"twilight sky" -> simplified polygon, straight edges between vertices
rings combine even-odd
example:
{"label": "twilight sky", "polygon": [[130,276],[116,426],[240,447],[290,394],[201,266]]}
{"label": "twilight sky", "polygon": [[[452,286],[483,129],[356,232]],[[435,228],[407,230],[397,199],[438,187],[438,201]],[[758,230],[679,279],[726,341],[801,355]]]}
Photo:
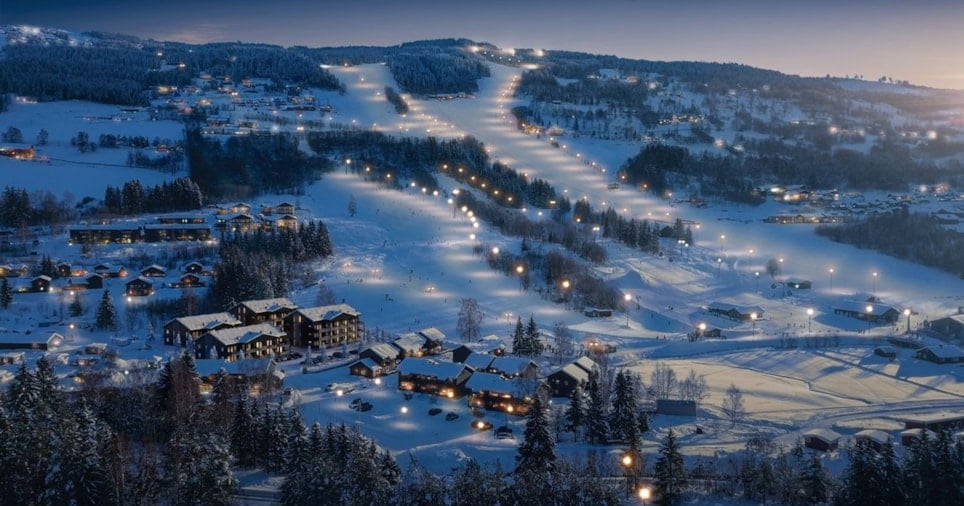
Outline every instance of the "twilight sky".
{"label": "twilight sky", "polygon": [[936,87],[964,89],[964,2],[949,0],[803,0],[473,0],[150,0],[0,0],[0,24],[27,24],[76,30],[103,30],[157,39],[191,42],[236,41],[308,46],[383,45],[433,38],[462,37],[508,47],[563,49],[656,60],[690,60],[734,62],[808,76],[860,74],[871,80],[884,76]]}

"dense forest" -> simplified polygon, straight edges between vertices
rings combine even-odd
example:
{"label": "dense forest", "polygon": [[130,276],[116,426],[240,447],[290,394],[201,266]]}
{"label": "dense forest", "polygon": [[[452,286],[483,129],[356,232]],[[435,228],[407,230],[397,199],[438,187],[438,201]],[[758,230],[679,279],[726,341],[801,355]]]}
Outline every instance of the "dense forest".
{"label": "dense forest", "polygon": [[333,168],[333,163],[327,158],[307,156],[298,146],[299,140],[294,134],[283,133],[261,136],[232,137],[223,142],[215,138],[206,138],[196,129],[189,129],[186,135],[185,148],[191,176],[205,194],[215,200],[231,198],[247,198],[265,191],[282,192],[298,192],[307,184],[319,178],[321,174]]}
{"label": "dense forest", "polygon": [[964,257],[961,253],[964,249],[964,234],[940,224],[934,217],[923,214],[904,211],[871,216],[860,222],[838,225],[820,225],[815,232],[836,241],[851,244],[860,248],[873,249],[892,256],[946,271],[964,278]]}

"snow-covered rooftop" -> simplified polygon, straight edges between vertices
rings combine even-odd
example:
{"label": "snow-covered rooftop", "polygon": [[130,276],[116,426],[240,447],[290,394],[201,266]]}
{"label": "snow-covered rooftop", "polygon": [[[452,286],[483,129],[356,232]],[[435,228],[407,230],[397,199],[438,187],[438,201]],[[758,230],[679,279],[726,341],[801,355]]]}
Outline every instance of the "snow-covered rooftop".
{"label": "snow-covered rooftop", "polygon": [[260,323],[260,324],[227,328],[223,329],[210,331],[209,334],[215,339],[225,345],[229,345],[241,343],[246,343],[263,335],[281,338],[287,336],[283,331],[268,323]]}
{"label": "snow-covered rooftop", "polygon": [[226,312],[215,313],[181,317],[174,319],[190,331],[195,331],[215,328],[222,325],[239,326],[242,322],[238,320],[233,316]]}

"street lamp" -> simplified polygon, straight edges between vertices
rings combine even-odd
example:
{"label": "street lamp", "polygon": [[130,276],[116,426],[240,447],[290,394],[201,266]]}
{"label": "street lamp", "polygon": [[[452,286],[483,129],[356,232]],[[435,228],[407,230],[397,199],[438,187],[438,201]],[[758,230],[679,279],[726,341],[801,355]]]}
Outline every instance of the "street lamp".
{"label": "street lamp", "polygon": [[701,322],[698,324],[699,334],[699,338],[701,339],[704,337],[706,328],[707,326],[705,322]]}
{"label": "street lamp", "polygon": [[645,506],[647,502],[651,496],[651,491],[649,487],[643,486],[645,487],[640,488],[638,492],[639,497],[644,505]]}
{"label": "street lamp", "polygon": [[758,286],[759,282],[760,273],[761,272],[757,271],[754,273],[755,277],[755,292],[759,292]]}
{"label": "street lamp", "polygon": [[909,334],[911,330],[910,319],[910,317],[912,312],[909,308],[904,310],[903,312],[906,317],[907,321],[907,333]]}
{"label": "street lamp", "polygon": [[724,255],[724,245],[725,235],[721,235],[720,238],[720,251],[721,255]]}
{"label": "street lamp", "polygon": [[830,284],[830,290],[832,294],[833,288],[833,280],[834,268],[830,268],[829,270]]}
{"label": "street lamp", "polygon": [[872,290],[871,294],[874,295],[876,294],[876,281],[878,274],[875,270],[873,273],[872,271]]}
{"label": "street lamp", "polygon": [[758,317],[758,313],[754,312],[753,311],[750,315],[751,323],[751,334],[755,336],[755,322]]}
{"label": "street lamp", "polygon": [[523,289],[523,280],[524,268],[521,264],[516,267],[516,272],[519,277],[520,287],[520,291],[524,290]]}
{"label": "street lamp", "polygon": [[718,258],[717,260],[718,270],[717,277],[719,277],[721,272],[722,258]]}
{"label": "street lamp", "polygon": [[627,328],[629,328],[629,324],[630,308],[629,304],[631,300],[631,295],[627,293],[624,296],[624,300],[626,304],[625,310],[626,314],[626,324]]}
{"label": "street lamp", "polygon": [[627,482],[626,495],[628,499],[630,490],[635,490],[636,486],[636,468],[632,452],[632,449],[621,458],[621,463],[626,469],[628,482],[631,477],[632,481],[631,484]]}
{"label": "street lamp", "polygon": [[873,306],[869,304],[865,308],[866,310],[867,328],[870,329],[871,323],[871,316],[873,312]]}
{"label": "street lamp", "polygon": [[814,313],[814,311],[811,307],[807,309],[808,321],[808,333],[812,333],[812,317]]}

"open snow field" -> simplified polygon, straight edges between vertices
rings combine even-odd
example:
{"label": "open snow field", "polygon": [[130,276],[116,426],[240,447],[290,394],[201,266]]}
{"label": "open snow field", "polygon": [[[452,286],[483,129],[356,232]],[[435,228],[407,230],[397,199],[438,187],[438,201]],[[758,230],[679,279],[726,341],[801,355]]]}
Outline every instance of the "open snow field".
{"label": "open snow field", "polygon": [[[770,202],[758,208],[726,207],[720,202],[701,210],[630,189],[608,190],[614,171],[641,146],[581,138],[559,138],[565,149],[518,131],[511,116],[511,87],[520,70],[492,65],[493,77],[482,80],[475,98],[444,101],[409,101],[413,112],[398,117],[381,94],[387,84],[398,89],[385,65],[332,68],[348,88],[347,94],[317,92],[315,98],[336,108],[324,121],[378,130],[397,135],[476,136],[490,148],[492,157],[547,181],[573,198],[587,197],[597,210],[611,206],[622,214],[672,223],[677,218],[699,222],[694,245],[681,254],[669,243],[662,259],[609,243],[610,260],[596,273],[632,297],[629,314],[617,311],[613,317],[593,319],[521,290],[518,279],[493,272],[472,250],[476,242],[517,252],[521,241],[501,235],[483,223],[478,229],[442,195],[425,194],[418,188],[389,192],[342,172],[331,173],[294,200],[298,207],[327,222],[336,254],[315,270],[315,276],[361,313],[367,328],[399,333],[434,325],[455,341],[460,297],[476,297],[485,315],[482,332],[508,338],[517,318],[533,315],[542,330],[564,321],[580,339],[590,335],[618,346],[611,363],[638,371],[646,383],[657,359],[672,367],[681,380],[691,369],[705,375],[711,390],[698,419],[657,416],[653,428],[678,427],[684,452],[704,455],[741,449],[748,437],[764,433],[791,445],[807,427],[830,427],[846,435],[871,426],[896,432],[900,415],[941,410],[964,411],[964,366],[925,363],[903,349],[893,363],[872,355],[874,344],[895,333],[892,327],[865,328],[864,322],[833,315],[829,305],[849,294],[874,292],[893,306],[914,308],[913,325],[949,314],[964,304],[964,281],[940,272],[819,238],[806,226],[765,225],[760,218],[784,208]],[[485,462],[498,458],[510,469],[518,441],[495,439],[492,433],[473,430],[465,402],[416,396],[405,402],[391,375],[381,385],[349,376],[345,367],[303,375],[296,363],[283,364],[293,394],[288,402],[300,407],[307,421],[352,423],[399,456],[409,452],[433,471],[448,471],[466,454]],[[178,175],[123,167],[127,150],[102,150],[81,156],[68,142],[78,130],[87,130],[93,141],[101,132],[178,138],[181,125],[138,118],[124,123],[88,121],[85,116],[112,117],[116,107],[72,102],[49,104],[15,104],[0,119],[0,130],[17,125],[29,141],[41,127],[50,131],[49,164],[0,159],[4,185],[101,198],[104,186],[137,178],[149,185]],[[0,313],[0,327],[13,331],[36,331],[40,321],[57,321],[56,294],[18,294],[12,310]],[[719,300],[763,307],[767,316],[753,325],[711,317],[701,308]],[[813,279],[814,289],[784,297],[781,288],[772,289],[763,264],[775,256],[785,258],[783,275]],[[748,418],[732,427],[719,413],[725,389],[732,383],[742,390]],[[61,237],[43,241],[41,249],[56,259],[78,260],[80,253]],[[722,329],[727,339],[689,343],[684,337],[700,321]],[[315,305],[316,288],[293,282],[292,300],[302,306]],[[122,357],[177,354],[179,350],[156,344],[149,350],[119,347]],[[119,259],[151,246],[108,246],[94,252]],[[86,342],[108,341],[111,336],[83,329],[68,347]],[[342,397],[324,390],[329,382],[356,382],[356,390]],[[360,414],[348,406],[355,397],[373,403],[373,410]],[[840,335],[840,342],[809,346],[806,337]],[[581,454],[588,446],[566,442],[559,451]],[[288,200],[291,196],[263,196],[251,205]],[[489,413],[486,418],[496,426],[505,422],[503,414]],[[122,293],[122,280],[108,282],[113,294]],[[348,216],[350,195],[357,200],[357,215]],[[99,293],[84,294],[90,312]],[[654,449],[659,435],[650,432],[646,446]],[[796,339],[796,349],[784,349],[785,338]],[[522,420],[509,420],[520,437]],[[458,185],[441,177],[446,192]],[[428,409],[438,406],[443,414],[429,417]],[[451,410],[460,416],[452,422],[443,418]],[[834,270],[832,292],[827,283],[831,266]],[[142,321],[133,333],[147,335]],[[527,210],[528,217],[538,220],[537,210]],[[553,370],[547,357],[542,372]],[[816,310],[811,321],[805,309]]]}

